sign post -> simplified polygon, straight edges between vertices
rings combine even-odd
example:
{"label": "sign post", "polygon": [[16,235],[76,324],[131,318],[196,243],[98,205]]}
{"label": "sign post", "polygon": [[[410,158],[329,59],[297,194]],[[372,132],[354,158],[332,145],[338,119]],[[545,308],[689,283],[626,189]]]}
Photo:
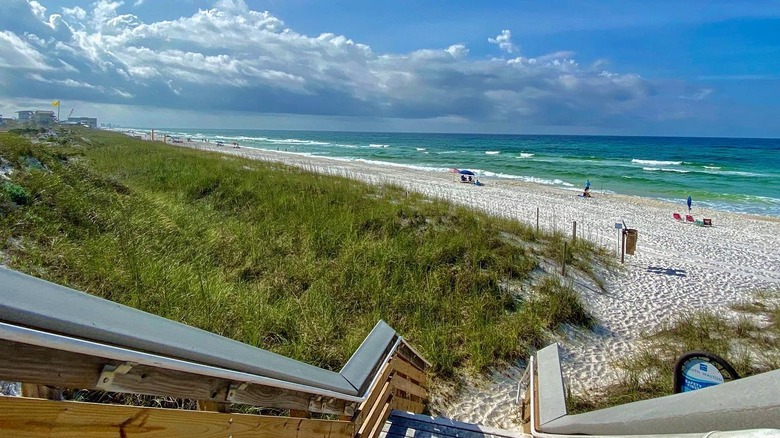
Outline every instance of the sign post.
{"label": "sign post", "polygon": [[620,251],[621,246],[621,242],[622,230],[623,226],[622,222],[616,222],[614,226],[617,231],[618,231],[617,250],[617,254],[619,257],[621,250]]}

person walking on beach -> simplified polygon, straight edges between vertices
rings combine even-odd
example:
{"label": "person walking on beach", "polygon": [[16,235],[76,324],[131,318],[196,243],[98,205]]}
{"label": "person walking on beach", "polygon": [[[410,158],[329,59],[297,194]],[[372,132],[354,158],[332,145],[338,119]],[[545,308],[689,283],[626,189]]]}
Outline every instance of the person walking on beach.
{"label": "person walking on beach", "polygon": [[588,178],[585,183],[585,191],[589,191],[590,187],[590,182]]}

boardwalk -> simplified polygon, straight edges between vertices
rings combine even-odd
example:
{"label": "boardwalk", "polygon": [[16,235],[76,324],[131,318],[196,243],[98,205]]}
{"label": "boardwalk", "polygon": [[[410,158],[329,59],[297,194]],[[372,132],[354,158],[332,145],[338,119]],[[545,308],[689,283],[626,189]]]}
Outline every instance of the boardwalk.
{"label": "boardwalk", "polygon": [[396,410],[389,417],[380,436],[386,438],[514,438],[527,436],[518,431],[511,431],[489,428],[472,424],[459,422],[443,418],[418,415]]}

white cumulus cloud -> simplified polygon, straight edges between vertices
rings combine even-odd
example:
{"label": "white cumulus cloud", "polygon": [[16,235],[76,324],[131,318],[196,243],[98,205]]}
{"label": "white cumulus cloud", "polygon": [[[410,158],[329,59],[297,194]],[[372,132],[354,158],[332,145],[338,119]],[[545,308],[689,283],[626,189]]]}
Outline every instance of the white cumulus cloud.
{"label": "white cumulus cloud", "polygon": [[2,0],[26,5],[27,15],[17,20],[19,29],[0,31],[0,79],[5,84],[0,95],[18,98],[45,98],[52,95],[87,101],[180,109],[195,108],[309,115],[355,116],[420,119],[509,121],[519,119],[542,124],[602,123],[640,110],[656,90],[640,76],[581,66],[570,51],[520,58],[509,29],[488,40],[513,57],[485,59],[471,56],[466,44],[454,44],[441,48],[424,48],[404,53],[376,53],[370,46],[334,32],[311,36],[289,29],[281,19],[266,11],[254,11],[242,0],[219,0],[213,7],[171,20],[146,22],[126,10],[143,2],[125,5],[122,1],[96,0],[88,10],[77,7],[61,9],[62,14],[50,14],[38,1]]}
{"label": "white cumulus cloud", "polygon": [[498,45],[501,50],[505,51],[510,54],[518,52],[518,49],[512,41],[511,30],[502,30],[501,34],[493,38],[489,38],[488,40],[490,43]]}

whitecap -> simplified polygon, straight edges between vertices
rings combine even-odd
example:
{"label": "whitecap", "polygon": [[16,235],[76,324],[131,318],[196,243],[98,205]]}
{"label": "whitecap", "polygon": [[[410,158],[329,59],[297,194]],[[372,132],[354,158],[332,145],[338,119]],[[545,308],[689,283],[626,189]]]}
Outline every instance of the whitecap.
{"label": "whitecap", "polygon": [[486,151],[485,154],[488,155],[496,155],[500,154],[500,151]]}
{"label": "whitecap", "polygon": [[653,166],[676,165],[680,165],[684,162],[680,161],[664,161],[650,160],[632,159],[631,162],[636,164],[640,164]]}
{"label": "whitecap", "polygon": [[531,153],[520,153],[519,158],[530,158],[534,157],[535,154]]}

